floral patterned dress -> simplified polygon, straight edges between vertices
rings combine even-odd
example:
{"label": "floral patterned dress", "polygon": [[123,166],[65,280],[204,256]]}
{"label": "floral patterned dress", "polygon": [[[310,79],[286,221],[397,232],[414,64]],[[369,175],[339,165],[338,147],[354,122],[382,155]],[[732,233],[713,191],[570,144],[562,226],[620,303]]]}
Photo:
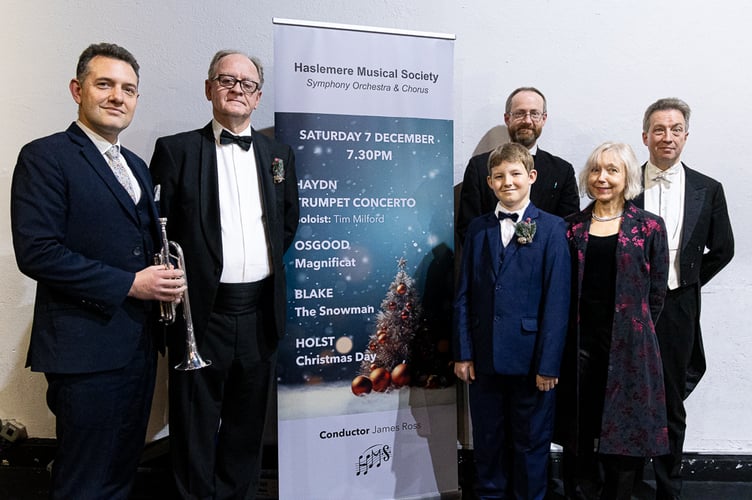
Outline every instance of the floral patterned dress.
{"label": "floral patterned dress", "polygon": [[568,219],[570,225],[567,236],[570,244],[573,275],[570,327],[559,389],[558,440],[576,454],[582,433],[598,436],[598,453],[642,457],[650,457],[668,453],[668,445],[665,397],[660,354],[654,326],[662,308],[667,287],[668,255],[666,230],[661,218],[640,209],[631,202],[627,201],[613,252],[615,264],[611,310],[600,317],[609,318],[611,324],[602,329],[611,337],[603,344],[608,352],[601,376],[606,378],[599,383],[603,389],[600,429],[580,429],[587,410],[594,402],[584,399],[585,380],[580,352],[582,344],[593,345],[582,333],[583,324],[592,325],[591,317],[583,318],[580,308],[583,291],[585,263],[590,237],[589,231],[593,204]]}

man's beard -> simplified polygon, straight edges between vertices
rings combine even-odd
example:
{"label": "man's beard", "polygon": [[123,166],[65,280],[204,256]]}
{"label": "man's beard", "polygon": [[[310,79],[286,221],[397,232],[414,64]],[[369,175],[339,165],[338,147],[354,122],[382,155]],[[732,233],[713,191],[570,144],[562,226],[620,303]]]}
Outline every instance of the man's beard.
{"label": "man's beard", "polygon": [[520,126],[513,130],[510,130],[510,138],[512,142],[518,143],[529,149],[535,144],[541,133],[533,126],[528,127],[526,126]]}

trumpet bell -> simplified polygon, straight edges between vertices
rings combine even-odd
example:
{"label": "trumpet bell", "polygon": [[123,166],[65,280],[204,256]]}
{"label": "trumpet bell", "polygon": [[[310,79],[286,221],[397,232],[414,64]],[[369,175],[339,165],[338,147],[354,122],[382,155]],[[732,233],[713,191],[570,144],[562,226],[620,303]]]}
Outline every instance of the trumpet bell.
{"label": "trumpet bell", "polygon": [[210,366],[212,364],[211,360],[203,360],[197,350],[193,350],[187,352],[184,360],[180,363],[174,366],[174,370],[184,371],[188,371],[195,370]]}

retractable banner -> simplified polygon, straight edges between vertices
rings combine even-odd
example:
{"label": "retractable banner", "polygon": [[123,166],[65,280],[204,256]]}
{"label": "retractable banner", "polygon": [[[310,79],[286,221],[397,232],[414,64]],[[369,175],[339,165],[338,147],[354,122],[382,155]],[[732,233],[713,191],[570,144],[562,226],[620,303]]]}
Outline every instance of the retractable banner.
{"label": "retractable banner", "polygon": [[302,212],[296,238],[285,257],[288,279],[287,333],[279,346],[278,393],[279,498],[284,499],[363,499],[434,498],[457,491],[456,393],[450,351],[453,260],[453,36],[447,35],[274,19],[275,132],[277,139],[294,147]]}

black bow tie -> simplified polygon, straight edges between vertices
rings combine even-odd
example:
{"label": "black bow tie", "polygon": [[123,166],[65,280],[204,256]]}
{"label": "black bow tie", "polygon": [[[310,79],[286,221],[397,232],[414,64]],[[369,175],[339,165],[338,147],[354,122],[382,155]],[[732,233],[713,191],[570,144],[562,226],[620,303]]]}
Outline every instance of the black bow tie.
{"label": "black bow tie", "polygon": [[245,150],[245,152],[249,150],[252,143],[252,136],[240,136],[234,135],[227,131],[223,129],[220,135],[220,144],[224,145],[228,144],[235,143]]}
{"label": "black bow tie", "polygon": [[513,222],[517,222],[518,218],[518,214],[516,213],[507,213],[500,211],[497,214],[498,220],[502,221],[507,218],[512,220]]}

